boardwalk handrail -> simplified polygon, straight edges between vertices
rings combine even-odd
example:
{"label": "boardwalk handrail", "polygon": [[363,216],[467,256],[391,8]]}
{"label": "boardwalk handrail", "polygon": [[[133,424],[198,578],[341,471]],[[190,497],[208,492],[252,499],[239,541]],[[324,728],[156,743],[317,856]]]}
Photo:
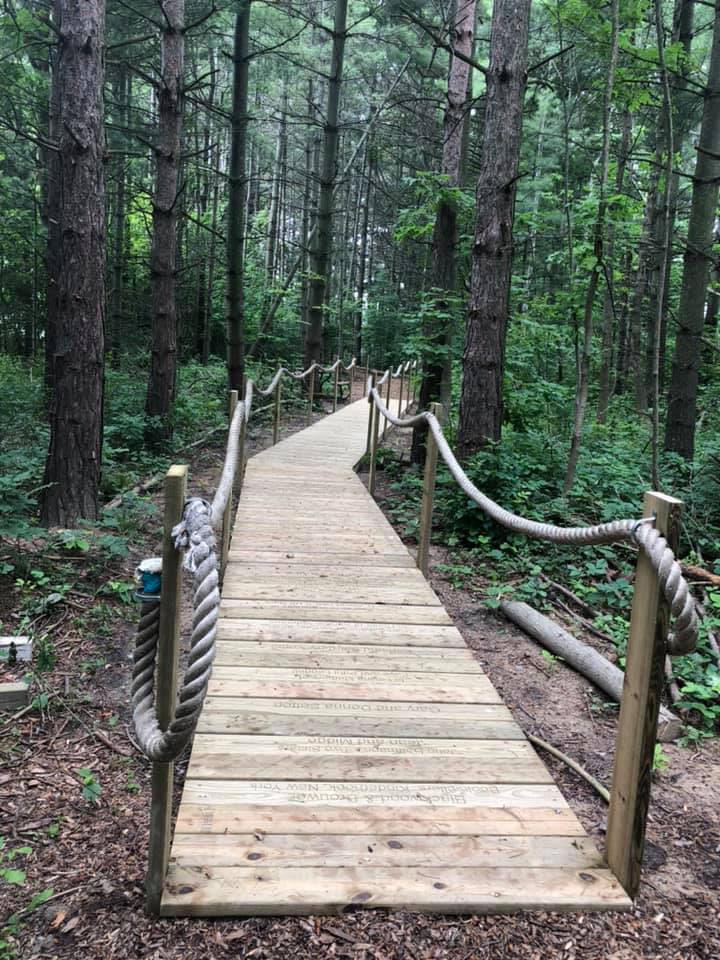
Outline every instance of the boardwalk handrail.
{"label": "boardwalk handrail", "polygon": [[220,599],[219,588],[219,571],[226,559],[227,537],[223,535],[221,562],[218,563],[216,535],[229,520],[229,506],[235,481],[244,468],[244,431],[250,419],[254,391],[265,397],[278,390],[283,377],[287,376],[296,381],[313,380],[316,371],[328,372],[351,371],[356,367],[355,357],[346,367],[339,358],[329,368],[315,362],[304,371],[295,373],[281,366],[265,389],[257,387],[253,380],[247,378],[243,400],[238,402],[235,394],[222,473],[212,502],[194,496],[185,502],[181,519],[171,527],[175,549],[185,551],[183,567],[193,574],[193,625],[187,671],[179,690],[177,707],[169,725],[161,724],[155,700],[155,678],[158,641],[160,634],[160,611],[154,602],[144,604],[135,649],[132,690],[133,716],[139,746],[149,759],[167,763],[177,758],[193,735],[204,701],[211,672]]}
{"label": "boardwalk handrail", "polygon": [[[214,657],[220,600],[219,579],[227,557],[233,487],[241,488],[245,462],[244,445],[246,429],[252,413],[253,395],[268,396],[275,392],[275,421],[272,442],[277,442],[280,387],[285,376],[297,382],[310,379],[308,393],[308,423],[311,417],[316,372],[335,373],[333,410],[337,405],[340,370],[351,373],[350,397],[354,383],[355,358],[346,366],[339,357],[328,368],[317,363],[298,373],[280,366],[267,387],[261,389],[248,377],[241,402],[236,391],[230,391],[230,419],[224,463],[218,486],[211,503],[200,497],[185,498],[187,468],[171,466],[165,480],[165,512],[161,595],[143,596],[135,646],[131,694],[138,747],[153,763],[149,861],[146,885],[150,911],[158,910],[168,863],[173,781],[172,765],[193,736],[206,695]],[[178,688],[176,683],[180,618],[180,566],[193,574],[193,624],[186,672]],[[218,552],[217,534],[221,532],[220,558]]]}
{"label": "boardwalk handrail", "polygon": [[[674,553],[679,535],[681,501],[652,491],[645,494],[643,518],[623,519],[587,527],[562,527],[531,520],[506,510],[477,489],[460,465],[446,438],[437,415],[442,415],[441,404],[433,404],[431,410],[404,417],[401,403],[396,417],[378,389],[388,376],[388,370],[377,384],[368,379],[370,476],[369,487],[373,493],[379,416],[398,428],[428,427],[428,435],[417,559],[417,564],[426,576],[438,453],[461,490],[491,518],[513,532],[545,541],[573,545],[603,544],[620,541],[633,541],[639,546],[622,699],[618,726],[606,841],[606,860],[626,892],[634,898],[639,887],[653,767],[658,713],[664,685],[665,654],[678,655],[692,652],[697,645],[698,625],[695,604]],[[674,634],[668,635],[669,613],[674,619]]]}

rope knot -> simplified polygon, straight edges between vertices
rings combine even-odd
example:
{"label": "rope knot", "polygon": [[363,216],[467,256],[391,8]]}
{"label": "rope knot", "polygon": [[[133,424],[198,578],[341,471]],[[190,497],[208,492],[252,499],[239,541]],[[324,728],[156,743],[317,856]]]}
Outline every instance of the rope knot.
{"label": "rope knot", "polygon": [[210,503],[203,498],[193,497],[186,501],[183,514],[183,518],[172,530],[172,535],[176,549],[187,551],[182,567],[190,573],[195,573],[200,565],[207,557],[210,551],[207,541],[207,529],[210,525],[212,509]]}

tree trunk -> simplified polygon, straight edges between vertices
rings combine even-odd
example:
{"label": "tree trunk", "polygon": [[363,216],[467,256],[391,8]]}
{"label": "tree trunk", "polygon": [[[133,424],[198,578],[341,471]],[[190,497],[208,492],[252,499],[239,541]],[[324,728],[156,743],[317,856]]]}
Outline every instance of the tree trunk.
{"label": "tree trunk", "polygon": [[530,0],[496,0],[493,8],[481,166],[477,185],[475,234],[472,256],[471,287],[463,362],[463,382],[459,418],[458,447],[461,458],[469,456],[487,443],[500,438],[503,412],[502,387],[512,259],[514,208],[522,126],[522,109],[527,76],[527,58]]}
{"label": "tree trunk", "polygon": [[612,0],[611,9],[612,24],[608,71],[603,100],[603,143],[601,153],[601,168],[597,214],[594,230],[594,262],[589,281],[585,299],[583,321],[583,338],[577,364],[573,430],[569,457],[564,486],[564,493],[568,494],[573,484],[581,447],[583,428],[588,398],[593,332],[593,308],[600,276],[606,268],[605,260],[604,237],[607,201],[606,197],[609,169],[611,104],[618,50],[619,20],[619,0]]}
{"label": "tree trunk", "polygon": [[309,322],[305,342],[305,362],[307,366],[321,359],[325,310],[330,278],[330,251],[332,235],[332,213],[337,154],[339,106],[346,34],[347,0],[336,0],[334,22],[332,35],[333,41],[327,108],[325,122],[316,233],[310,259],[311,276],[308,293],[309,309]]}
{"label": "tree trunk", "polygon": [[354,323],[354,339],[356,356],[361,357],[363,337],[363,325],[367,261],[372,175],[372,164],[371,141],[369,137],[366,144],[365,160],[363,167],[364,178],[361,178],[360,188],[362,192],[362,179],[366,180],[362,218],[362,223],[360,245],[358,260],[358,274],[356,307]]}
{"label": "tree trunk", "polygon": [[[603,320],[601,362],[597,416],[598,422],[605,423],[611,392],[611,376],[615,326],[616,326],[617,301],[614,279],[615,245],[615,235],[614,224],[611,219],[607,227],[607,253],[605,270],[606,278],[603,305]],[[632,129],[632,117],[628,109],[624,111],[622,135],[618,155],[615,184],[615,193],[619,196],[622,192]]]}
{"label": "tree trunk", "polygon": [[153,232],[150,257],[152,308],[152,351],[145,410],[148,421],[145,432],[146,440],[153,444],[172,437],[172,414],[175,396],[177,359],[176,258],[178,249],[177,210],[182,129],[184,55],[184,14],[185,0],[165,0],[163,11],[164,16],[161,43],[161,78],[158,89],[158,138],[155,150],[156,164],[156,177],[153,207]]}
{"label": "tree trunk", "polygon": [[[647,363],[646,376],[647,390],[652,396],[653,388],[655,355],[658,354],[660,385],[664,378],[667,325],[667,305],[673,253],[671,239],[674,231],[679,192],[679,173],[670,172],[669,185],[662,184],[662,196],[658,193],[654,222],[654,236],[649,267],[648,288],[649,293]],[[682,56],[677,58],[676,68],[667,78],[672,93],[669,106],[664,99],[659,119],[655,162],[659,170],[669,163],[666,140],[668,127],[672,127],[674,143],[672,153],[681,153],[684,141],[691,128],[694,115],[693,102],[696,93],[691,94],[691,103],[682,96],[687,87],[694,19],[694,0],[676,0],[670,43],[682,45]],[[656,320],[660,316],[659,328],[656,332]]]}
{"label": "tree trunk", "polygon": [[[419,409],[429,409],[430,402],[441,402],[445,411],[449,411],[452,385],[452,307],[450,301],[457,288],[457,253],[458,231],[456,202],[441,195],[438,205],[433,235],[434,288],[439,292],[434,311],[426,321],[423,332],[424,349],[423,372],[418,399]],[[455,15],[453,49],[448,77],[447,102],[443,125],[443,145],[441,171],[450,187],[461,186],[463,143],[470,66],[467,61],[472,55],[476,16],[476,0],[457,0]],[[424,463],[427,426],[413,429],[411,460],[418,464]]]}
{"label": "tree trunk", "polygon": [[[60,275],[62,259],[62,236],[60,224],[62,199],[61,179],[62,175],[61,160],[59,153],[52,149],[45,149],[42,156],[46,166],[46,176],[44,182],[43,207],[42,217],[47,229],[46,264],[46,285],[45,364],[44,375],[46,394],[46,408],[49,416],[51,410],[54,385],[54,366],[56,349],[59,306]],[[51,142],[59,142],[61,133],[61,94],[62,82],[59,76],[61,48],[59,43],[50,50],[50,98],[48,116],[48,137]],[[62,21],[62,9],[61,0],[53,0],[52,12],[54,24],[59,25]]]}
{"label": "tree trunk", "polygon": [[244,269],[245,233],[245,164],[248,118],[249,46],[250,12],[251,0],[241,0],[236,17],[233,58],[234,66],[227,220],[227,319],[228,341],[228,387],[242,392],[245,360]]}
{"label": "tree trunk", "polygon": [[[127,202],[126,201],[126,172],[127,158],[122,154],[117,161],[115,204],[115,214],[112,267],[112,284],[109,298],[108,339],[107,352],[115,350],[123,341],[122,331],[123,325],[123,303],[125,268]],[[123,129],[127,129],[128,122],[131,86],[127,65],[120,63],[115,95],[117,98],[119,110],[119,122]]]}
{"label": "tree trunk", "polygon": [[706,292],[712,260],[713,228],[716,212],[720,174],[720,0],[716,1],[712,45],[703,114],[693,182],[692,197],[678,318],[678,328],[672,370],[665,435],[665,449],[679,454],[686,459],[692,459],[694,452],[695,428]]}
{"label": "tree trunk", "polygon": [[286,142],[287,93],[283,90],[282,100],[283,104],[279,122],[273,175],[271,200],[268,219],[268,229],[265,266],[268,281],[271,288],[277,273],[277,253],[279,237],[279,228],[281,197],[283,182],[283,171]]}
{"label": "tree trunk", "polygon": [[105,14],[105,0],[59,0],[54,12],[59,13],[57,67],[53,82],[58,84],[56,103],[60,104],[58,131],[59,229],[62,238],[57,273],[57,314],[52,365],[54,388],[50,416],[50,440],[44,475],[40,517],[45,526],[73,527],[80,518],[96,519],[99,512],[99,489],[102,444],[105,295],[105,196],[103,114],[103,65]]}

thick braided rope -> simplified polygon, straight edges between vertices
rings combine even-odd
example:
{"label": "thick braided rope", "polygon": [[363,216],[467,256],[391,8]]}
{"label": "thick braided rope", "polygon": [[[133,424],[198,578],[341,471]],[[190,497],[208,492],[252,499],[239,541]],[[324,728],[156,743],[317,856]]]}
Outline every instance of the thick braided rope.
{"label": "thick braided rope", "polygon": [[691,652],[696,647],[698,628],[694,603],[680,566],[666,540],[649,524],[627,519],[586,527],[561,527],[524,518],[505,509],[481,492],[472,482],[459,464],[446,439],[439,422],[433,414],[426,412],[407,418],[396,417],[385,405],[377,389],[372,387],[371,398],[383,416],[393,425],[407,428],[426,423],[433,434],[439,451],[451,474],[465,494],[496,522],[515,532],[531,538],[572,545],[595,545],[633,539],[647,555],[655,571],[675,622],[675,631],[668,639],[668,651],[675,655]]}
{"label": "thick braided rope", "polygon": [[[143,603],[136,639],[131,692],[134,722],[139,744],[145,754],[154,761],[170,762],[180,754],[193,735],[202,709],[212,669],[220,601],[215,531],[220,525],[231,493],[238,462],[238,449],[241,427],[250,420],[255,383],[247,379],[244,400],[237,404],[229,429],[224,465],[216,494],[211,504],[197,497],[186,502],[183,519],[172,531],[176,547],[188,550],[182,566],[193,574],[193,622],[188,665],[178,696],[174,719],[166,730],[161,730],[157,717],[155,698],[155,673],[159,633],[160,603]],[[297,374],[280,367],[267,388],[257,390],[263,397],[271,394],[284,374],[301,381],[316,369],[325,369],[314,362],[307,370]],[[343,364],[339,359],[325,372],[331,372]],[[347,370],[356,366],[354,357]]]}
{"label": "thick braided rope", "polygon": [[179,693],[174,719],[165,731],[160,729],[156,712],[154,690],[159,621],[159,604],[141,616],[137,637],[131,690],[134,722],[139,745],[149,758],[156,761],[169,762],[177,758],[191,738],[198,722],[209,682],[215,651],[215,643],[220,600],[215,535],[211,522],[211,507],[206,501],[195,498],[187,502],[183,520],[173,531],[176,547],[188,549],[183,566],[193,574],[193,622],[188,665]]}

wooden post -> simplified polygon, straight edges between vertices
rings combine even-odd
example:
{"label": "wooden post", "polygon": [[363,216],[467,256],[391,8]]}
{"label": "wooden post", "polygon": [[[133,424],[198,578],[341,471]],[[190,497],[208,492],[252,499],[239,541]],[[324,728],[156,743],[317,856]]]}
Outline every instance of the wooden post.
{"label": "wooden post", "polygon": [[[388,371],[388,377],[386,397],[386,406],[390,410],[392,382],[392,371],[390,367]],[[389,425],[389,421],[385,418],[382,435],[383,440],[385,439]]]}
{"label": "wooden post", "polygon": [[404,364],[401,364],[400,383],[399,397],[398,408],[398,416],[402,416],[403,412],[403,406],[402,406],[404,387]]}
{"label": "wooden post", "polygon": [[277,383],[275,391],[275,400],[273,426],[273,446],[278,442],[278,438],[280,418],[281,390],[281,377]]}
{"label": "wooden post", "polygon": [[[367,434],[366,447],[366,455],[369,455],[370,451],[372,431],[374,403],[370,399],[369,404],[369,413]],[[374,386],[374,375],[371,379],[371,386]],[[367,392],[367,380],[366,382],[365,393]]]}
{"label": "wooden post", "polygon": [[245,449],[247,422],[245,413],[240,428],[238,447],[238,459],[236,469],[236,479],[235,484],[238,500],[241,494],[244,481],[245,461]]}
{"label": "wooden post", "polygon": [[364,381],[363,386],[363,397],[367,396],[367,385],[370,374],[369,360],[370,359],[366,360]]}
{"label": "wooden post", "polygon": [[371,426],[370,457],[368,488],[371,496],[374,496],[376,481],[376,464],[378,444],[379,422],[380,412],[375,403],[371,401]]}
{"label": "wooden post", "polygon": [[306,419],[306,426],[310,426],[312,419],[312,414],[314,398],[316,368],[314,368],[310,374],[308,393],[308,405]]}
{"label": "wooden post", "polygon": [[[221,555],[220,570],[221,578],[224,573],[228,555],[231,531],[232,515],[232,511],[233,489],[231,488],[223,516],[221,546]],[[238,390],[230,390],[228,401],[229,422],[231,426],[238,401]]]}
{"label": "wooden post", "polygon": [[[438,455],[438,448],[433,434],[429,428],[427,434],[423,489],[421,507],[417,555],[416,561],[418,567],[427,579],[428,573],[428,566],[429,548],[431,537],[433,505]],[[443,413],[443,406],[438,403],[431,403],[430,410],[440,421]]]}
{"label": "wooden post", "polygon": [[[181,605],[181,575],[182,551],[176,549],[172,537],[172,528],[182,519],[187,487],[187,466],[174,465],[168,470],[164,485],[164,520],[162,562],[162,580],[156,674],[156,697],[158,720],[161,729],[166,729],[172,721],[175,709],[178,665],[178,645]],[[173,783],[173,763],[153,762],[152,767],[148,869],[146,880],[147,907],[149,911],[158,914],[169,860]]]}
{"label": "wooden post", "polygon": [[[630,897],[635,897],[639,888],[652,775],[658,716],[663,688],[669,613],[658,579],[648,557],[640,550],[637,564],[622,699],[618,725],[606,844],[606,857],[609,867]],[[644,517],[656,515],[656,526],[674,552],[678,547],[682,501],[656,492],[647,492],[644,498]]]}
{"label": "wooden post", "polygon": [[336,412],[337,409],[338,391],[340,368],[339,356],[336,362],[334,382],[333,408],[333,412]]}
{"label": "wooden post", "polygon": [[350,376],[349,387],[349,395],[348,399],[351,404],[353,401],[354,386],[355,374],[355,366],[351,366],[349,372]]}

